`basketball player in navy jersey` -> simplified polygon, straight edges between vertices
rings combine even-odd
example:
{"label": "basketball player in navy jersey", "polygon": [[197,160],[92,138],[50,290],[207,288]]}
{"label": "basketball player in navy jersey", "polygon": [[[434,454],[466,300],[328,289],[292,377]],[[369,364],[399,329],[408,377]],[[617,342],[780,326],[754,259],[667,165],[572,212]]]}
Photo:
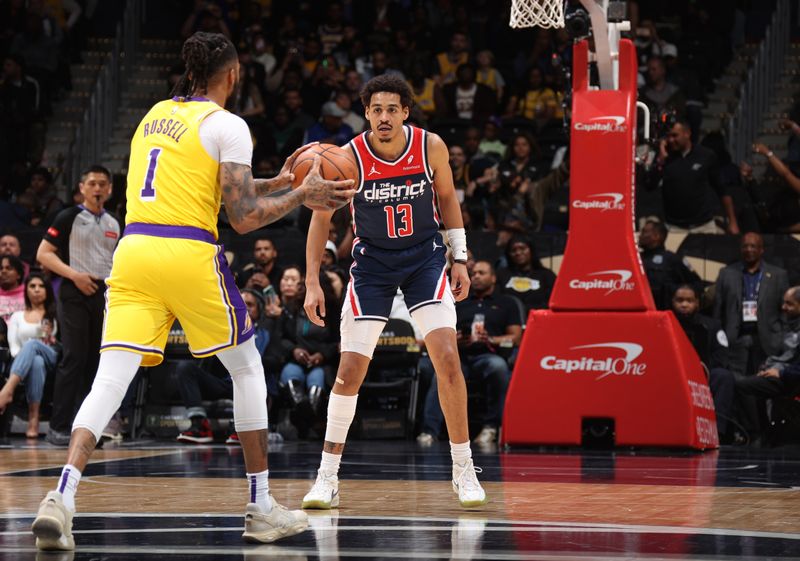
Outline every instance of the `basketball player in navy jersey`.
{"label": "basketball player in navy jersey", "polygon": [[[485,505],[487,496],[477,479],[471,456],[467,417],[467,394],[457,349],[455,300],[465,299],[470,285],[466,267],[467,252],[465,231],[449,164],[448,148],[439,136],[406,124],[413,95],[406,82],[394,75],[381,75],[369,80],[360,94],[371,129],[353,139],[345,148],[353,152],[358,165],[357,193],[350,205],[355,236],[352,252],[354,258],[341,319],[341,359],[327,413],[327,427],[321,463],[314,486],[304,498],[303,508],[329,509],[339,505],[338,472],[346,436],[354,416],[359,389],[365,377],[375,346],[389,315],[394,296],[399,286],[414,320],[420,328],[437,375],[440,399],[448,430],[453,464],[453,487],[463,508]],[[318,281],[321,260],[328,234],[332,212],[314,212],[308,235],[305,311],[312,322],[322,326],[325,319],[325,300]],[[445,245],[439,230],[444,224],[453,253],[450,283],[447,278]]]}

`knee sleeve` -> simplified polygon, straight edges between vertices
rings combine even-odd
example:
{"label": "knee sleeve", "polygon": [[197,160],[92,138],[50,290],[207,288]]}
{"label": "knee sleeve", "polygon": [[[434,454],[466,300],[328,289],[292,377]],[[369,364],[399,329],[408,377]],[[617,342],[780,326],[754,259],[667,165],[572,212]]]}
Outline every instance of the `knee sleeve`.
{"label": "knee sleeve", "polygon": [[255,345],[254,338],[250,338],[244,343],[234,348],[218,353],[218,357],[230,374],[233,382],[234,412],[234,420],[236,431],[241,432],[267,429],[268,423],[266,382],[261,358]]}
{"label": "knee sleeve", "polygon": [[118,409],[126,392],[138,369],[142,359],[141,355],[125,351],[108,350],[101,354],[97,373],[90,392],[81,406],[75,418],[72,429],[81,428],[89,430],[99,442],[103,430],[111,418]]}
{"label": "knee sleeve", "polygon": [[329,399],[325,440],[329,442],[338,443],[345,443],[348,431],[354,417],[355,413],[358,396],[347,396],[331,393]]}

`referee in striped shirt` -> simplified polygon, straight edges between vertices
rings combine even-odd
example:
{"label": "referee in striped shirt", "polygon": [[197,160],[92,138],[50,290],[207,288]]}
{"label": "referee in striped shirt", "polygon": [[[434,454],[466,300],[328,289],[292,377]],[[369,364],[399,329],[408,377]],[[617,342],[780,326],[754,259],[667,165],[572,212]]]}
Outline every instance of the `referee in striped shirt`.
{"label": "referee in striped shirt", "polygon": [[84,200],[82,204],[61,211],[46,232],[37,252],[37,259],[48,270],[62,277],[57,303],[63,353],[55,378],[53,407],[47,441],[56,445],[68,445],[75,413],[90,389],[98,363],[104,311],[105,279],[110,275],[113,253],[120,237],[121,229],[118,219],[103,209],[112,191],[112,180],[110,172],[102,166],[94,165],[82,173],[79,187]]}

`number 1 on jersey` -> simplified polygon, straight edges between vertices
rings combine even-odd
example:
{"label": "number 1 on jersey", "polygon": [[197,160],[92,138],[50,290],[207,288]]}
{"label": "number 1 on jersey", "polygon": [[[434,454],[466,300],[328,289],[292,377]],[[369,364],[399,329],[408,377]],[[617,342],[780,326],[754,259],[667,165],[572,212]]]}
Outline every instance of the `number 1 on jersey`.
{"label": "number 1 on jersey", "polygon": [[144,185],[140,193],[140,199],[147,201],[155,200],[156,196],[156,193],[154,185],[155,174],[157,167],[157,161],[162,149],[160,148],[153,148],[149,154],[149,163]]}
{"label": "number 1 on jersey", "polygon": [[[413,234],[413,224],[412,205],[408,204],[401,204],[396,207],[390,206],[385,206],[384,210],[386,214],[387,222],[387,232],[389,238],[407,237]],[[400,215],[398,222],[402,224],[399,229],[396,228],[395,211]]]}

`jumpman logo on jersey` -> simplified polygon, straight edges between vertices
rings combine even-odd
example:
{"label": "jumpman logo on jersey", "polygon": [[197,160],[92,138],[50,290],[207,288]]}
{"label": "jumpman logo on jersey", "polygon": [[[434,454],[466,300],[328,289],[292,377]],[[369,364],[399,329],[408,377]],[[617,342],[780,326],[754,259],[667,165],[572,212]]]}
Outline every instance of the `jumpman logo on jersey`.
{"label": "jumpman logo on jersey", "polygon": [[380,172],[376,169],[375,165],[374,161],[368,174],[368,176],[370,176],[374,174],[380,175]]}
{"label": "jumpman logo on jersey", "polygon": [[438,248],[442,248],[443,246],[437,244],[435,239],[434,241],[433,239],[433,247],[434,251]]}

